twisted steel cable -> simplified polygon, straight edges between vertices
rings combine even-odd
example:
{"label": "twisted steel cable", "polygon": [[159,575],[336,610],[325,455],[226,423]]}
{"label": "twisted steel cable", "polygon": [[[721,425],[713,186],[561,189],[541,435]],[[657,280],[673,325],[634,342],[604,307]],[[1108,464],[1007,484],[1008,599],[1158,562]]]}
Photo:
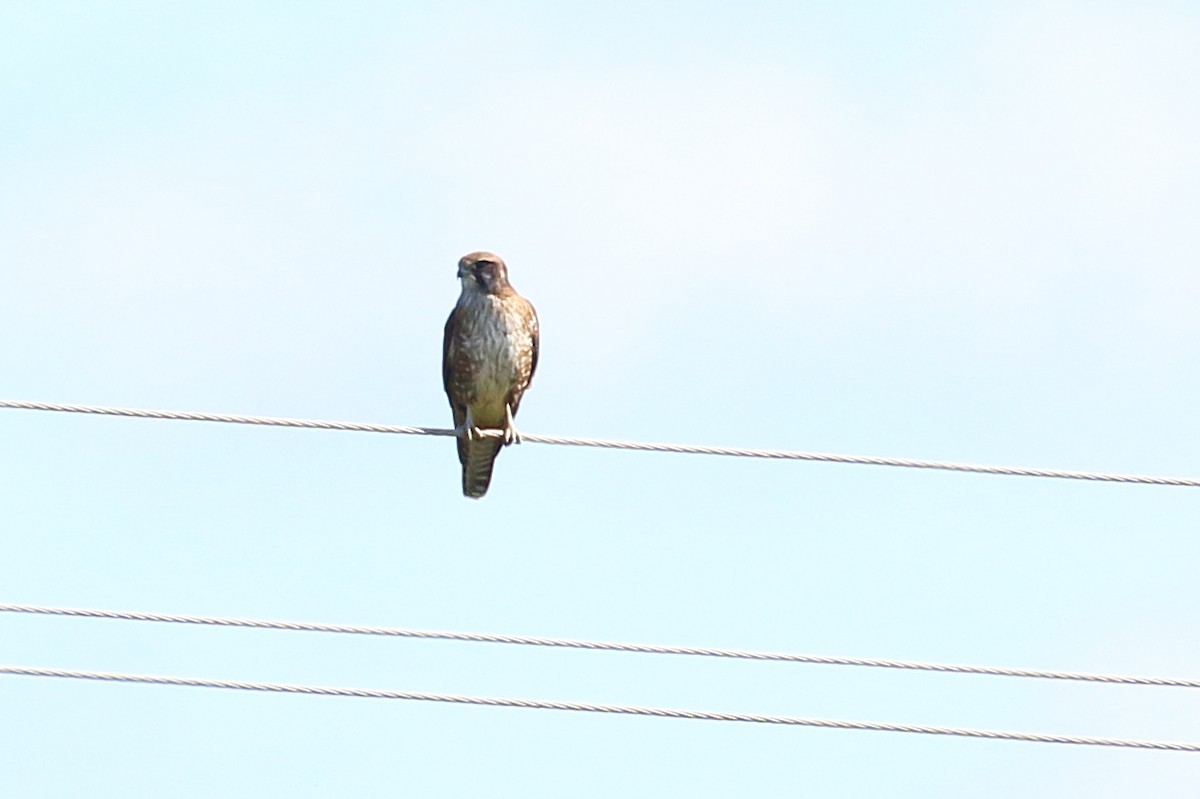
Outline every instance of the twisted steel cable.
{"label": "twisted steel cable", "polygon": [[1200,688],[1200,680],[1192,679],[1103,674],[970,665],[740,650],[537,637],[500,634],[421,630],[402,628],[169,614],[0,603],[0,612],[213,626],[366,635],[549,647],[650,654],[682,655],[828,665],[853,666],[985,675],[1148,686]]}
{"label": "twisted steel cable", "polygon": [[1200,744],[1075,736],[889,723],[853,721],[661,708],[653,707],[455,695],[370,689],[231,681],[201,678],[133,674],[16,666],[0,666],[0,674],[102,681],[298,694],[436,702],[500,707],[555,710],[702,720],[742,722],[855,730],[896,732],[1002,740],[1194,752],[1200,752]]}
{"label": "twisted steel cable", "polygon": [[[1200,487],[1200,478],[1189,478],[1021,467],[1013,467],[876,456],[866,456],[787,450],[778,450],[671,444],[540,435],[522,433],[522,441],[555,445],[672,453],[712,455],[782,460],[795,460],[942,470],[998,475],[1021,476],[1154,485]],[[172,420],[219,422],[237,424],[433,436],[455,436],[451,429],[362,423],[144,409],[7,400],[0,400],[0,409],[20,409]],[[484,437],[500,437],[500,430],[483,430]]]}

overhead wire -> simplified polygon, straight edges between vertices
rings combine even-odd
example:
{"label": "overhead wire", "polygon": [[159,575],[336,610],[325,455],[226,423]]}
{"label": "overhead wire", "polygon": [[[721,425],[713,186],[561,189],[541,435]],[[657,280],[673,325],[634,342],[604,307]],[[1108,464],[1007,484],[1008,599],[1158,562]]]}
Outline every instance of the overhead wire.
{"label": "overhead wire", "polygon": [[853,666],[908,670],[1150,686],[1200,688],[1200,680],[1190,679],[1120,675],[879,659],[631,643],[464,632],[419,630],[404,628],[169,614],[0,603],[0,612],[103,619],[294,631],[317,632],[520,645],[634,653],[698,656],[763,661],[776,661],[823,665]]}
{"label": "overhead wire", "polygon": [[[1188,487],[1200,487],[1200,478],[1193,478],[1002,466],[878,456],[867,456],[788,450],[739,448],[699,445],[686,445],[556,436],[522,433],[521,440],[528,442],[556,445],[657,452],[886,466],[1001,475]],[[318,420],[129,408],[7,400],[0,400],[0,409],[20,409],[169,420],[200,421],[251,425],[431,436],[455,436],[453,429]],[[481,430],[483,437],[501,437],[503,432],[496,430]]]}
{"label": "overhead wire", "polygon": [[909,733],[1001,740],[1193,752],[1200,752],[1200,743],[1189,743],[1091,737],[888,723],[674,709],[641,706],[600,704],[512,698],[485,697],[371,689],[232,681],[202,678],[136,674],[0,665],[0,674],[71,679],[314,695],[419,701],[515,708],[540,709],[714,721],[742,722],[855,730]]}
{"label": "overhead wire", "polygon": [[[944,735],[990,739],[1200,752],[1200,744],[1084,737],[871,722],[848,721],[628,706],[266,683],[251,683],[209,679],[11,666],[0,666],[1,674],[274,692],[441,702],[506,707],[518,707],[664,717]],[[178,615],[25,605],[0,604],[0,612],[11,612],[84,617],[453,640],[660,654],[671,654],[1009,676],[1157,686],[1200,687],[1200,680],[1101,674],[706,648],[638,644],[489,634]],[[523,434],[524,441],[559,445],[789,460],[819,461],[1110,482],[1200,487],[1200,479],[1000,466],[795,451],[664,444]],[[349,422],[0,400],[0,409],[22,409],[130,417],[414,435],[453,436],[457,433],[450,429]],[[501,432],[487,430],[482,435],[499,436]]]}

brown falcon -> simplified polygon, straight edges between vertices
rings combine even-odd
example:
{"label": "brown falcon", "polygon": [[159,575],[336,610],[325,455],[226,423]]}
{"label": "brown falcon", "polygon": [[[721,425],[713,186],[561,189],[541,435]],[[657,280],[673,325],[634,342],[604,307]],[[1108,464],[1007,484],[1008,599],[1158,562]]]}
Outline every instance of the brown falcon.
{"label": "brown falcon", "polygon": [[[482,498],[488,489],[495,459],[501,447],[521,440],[513,422],[522,397],[530,383],[538,362],[539,332],[537,316],[531,303],[512,289],[504,261],[490,252],[474,252],[463,257],[457,266],[462,292],[445,325],[443,348],[443,383],[453,412],[459,460],[462,465],[462,486],[465,497]],[[482,437],[481,429],[502,429],[503,437]]]}

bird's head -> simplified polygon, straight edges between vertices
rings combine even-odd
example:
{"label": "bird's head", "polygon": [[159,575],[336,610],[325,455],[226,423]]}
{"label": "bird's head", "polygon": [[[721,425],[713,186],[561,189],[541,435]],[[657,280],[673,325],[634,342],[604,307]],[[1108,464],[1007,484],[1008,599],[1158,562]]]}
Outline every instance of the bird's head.
{"label": "bird's head", "polygon": [[507,279],[506,265],[500,257],[490,252],[473,252],[461,258],[458,265],[458,274],[464,290],[488,293],[497,293],[508,284]]}

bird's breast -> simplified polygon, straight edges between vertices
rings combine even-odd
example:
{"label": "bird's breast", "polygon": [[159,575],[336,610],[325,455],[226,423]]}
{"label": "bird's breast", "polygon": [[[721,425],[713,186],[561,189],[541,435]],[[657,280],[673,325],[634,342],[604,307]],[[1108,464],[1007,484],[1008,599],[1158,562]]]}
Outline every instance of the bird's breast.
{"label": "bird's breast", "polygon": [[468,361],[466,370],[470,375],[470,392],[474,398],[473,405],[498,407],[501,414],[506,397],[522,382],[527,379],[532,343],[521,314],[497,297],[485,296],[468,303],[463,311],[457,350]]}

